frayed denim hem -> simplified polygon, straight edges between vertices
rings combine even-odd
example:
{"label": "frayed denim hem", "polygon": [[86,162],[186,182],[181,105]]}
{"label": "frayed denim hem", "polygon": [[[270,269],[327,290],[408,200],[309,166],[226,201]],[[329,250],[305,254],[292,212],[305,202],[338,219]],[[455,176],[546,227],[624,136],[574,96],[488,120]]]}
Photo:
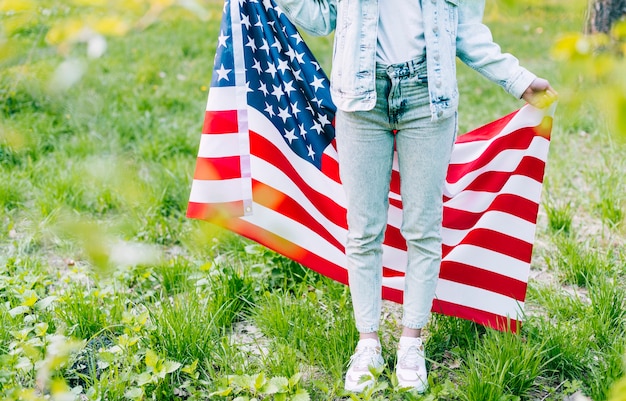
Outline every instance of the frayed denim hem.
{"label": "frayed denim hem", "polygon": [[424,320],[416,322],[412,322],[406,321],[403,318],[402,322],[402,326],[411,329],[421,329],[426,326],[426,325],[430,319],[430,316]]}
{"label": "frayed denim hem", "polygon": [[379,330],[379,325],[365,326],[363,326],[361,327],[357,325],[356,327],[358,332],[361,333],[371,333],[378,332]]}

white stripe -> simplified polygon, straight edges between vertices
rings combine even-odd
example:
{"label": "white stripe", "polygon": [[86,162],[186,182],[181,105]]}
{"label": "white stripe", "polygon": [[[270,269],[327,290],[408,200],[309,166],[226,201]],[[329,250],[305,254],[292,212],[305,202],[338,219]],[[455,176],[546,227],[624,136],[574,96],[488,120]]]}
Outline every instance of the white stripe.
{"label": "white stripe", "polygon": [[251,157],[252,169],[254,172],[254,179],[267,184],[276,190],[284,194],[298,203],[302,207],[316,220],[331,233],[334,237],[339,238],[345,234],[345,229],[337,225],[320,212],[311,201],[307,198],[299,187],[287,176],[278,168],[262,159],[255,157]]}
{"label": "white stripe", "polygon": [[[260,204],[253,203],[254,215],[243,217],[241,219],[282,237],[310,252],[339,266],[346,266],[345,254],[308,227]],[[345,243],[341,239],[340,243]]]}
{"label": "white stripe", "polygon": [[540,203],[542,184],[526,176],[515,175],[510,177],[509,179],[499,192],[494,193],[490,192],[476,191],[464,190],[466,191],[455,191],[456,195],[444,203],[444,207],[447,207],[470,212],[477,213],[485,211],[498,195],[510,194],[518,196],[536,203]]}
{"label": "white stripe", "polygon": [[334,148],[332,144],[328,146],[327,146],[324,151],[323,154],[338,162],[338,156],[336,148]]}
{"label": "white stripe", "polygon": [[[243,99],[244,103],[239,103],[239,107],[236,109],[244,109],[247,105],[245,92],[246,82],[245,75],[246,71],[245,64],[245,58],[243,46],[243,36],[241,24],[240,7],[240,1],[231,1],[230,4],[231,8],[230,12],[231,24],[230,24],[232,36],[235,83],[235,90],[238,92],[236,98],[241,102]],[[245,88],[242,93],[241,88]]]}
{"label": "white stripe", "polygon": [[[249,140],[247,96],[245,57],[243,46],[243,34],[241,25],[240,6],[240,2],[236,1],[231,1],[230,6],[231,6],[230,15],[231,20],[232,46],[233,53],[235,84],[235,98],[237,102],[237,117],[239,137],[240,169],[242,177],[250,177],[250,151]],[[241,185],[242,198],[244,203],[244,213],[247,215],[253,212],[252,207],[252,186],[248,184],[249,180],[242,180]]]}
{"label": "white stripe", "polygon": [[402,209],[397,207],[393,206],[390,205],[388,209],[388,222],[387,224],[392,227],[399,228],[397,229],[401,228],[402,218]]}
{"label": "white stripe", "polygon": [[452,154],[451,161],[452,164],[464,164],[478,159],[483,150],[492,142],[499,138],[503,137],[523,128],[532,128],[540,125],[546,112],[527,105],[520,109],[510,122],[503,128],[499,134],[487,140],[466,142],[455,144]]}
{"label": "white stripe", "polygon": [[237,179],[217,180],[201,180],[193,179],[190,195],[190,202],[205,203],[215,203],[240,201],[244,200],[241,189],[243,185],[251,186],[251,180],[248,178],[235,178]]}
{"label": "white stripe", "polygon": [[407,257],[407,251],[384,244],[383,245],[383,251],[382,262],[384,267],[395,271],[404,273],[406,271]]}
{"label": "white stripe", "polygon": [[461,263],[505,276],[507,276],[523,282],[527,282],[530,269],[530,264],[500,253],[487,249],[468,244],[463,244],[457,246],[450,251],[443,260],[445,261]]}
{"label": "white stripe", "polygon": [[228,86],[224,87],[211,87],[209,90],[206,111],[222,111],[235,110],[238,108],[238,104],[236,94],[237,92],[234,86]]}
{"label": "white stripe", "polygon": [[507,296],[476,287],[447,280],[440,279],[437,286],[435,298],[444,301],[465,306],[518,320],[522,320],[524,302],[515,299]]}
{"label": "white stripe", "polygon": [[466,172],[458,182],[450,183],[446,178],[446,190],[454,194],[462,190],[472,182],[480,175],[486,172],[494,171],[501,172],[513,172],[519,165],[524,157],[531,156],[543,161],[546,161],[549,148],[549,141],[542,137],[535,137],[527,149],[512,149],[502,151],[487,164],[476,170]]}
{"label": "white stripe", "polygon": [[[523,314],[524,302],[515,299],[510,297],[483,289],[447,280],[439,279],[436,291],[436,299],[472,308],[517,320],[522,320]],[[402,291],[404,290],[404,279],[401,277],[384,277],[382,286]]]}
{"label": "white stripe", "polygon": [[483,214],[474,226],[467,230],[460,230],[443,227],[442,232],[443,244],[453,246],[458,244],[472,231],[476,229],[489,229],[532,244],[534,240],[535,230],[535,224],[529,222],[518,217],[498,211],[491,211]]}
{"label": "white stripe", "polygon": [[239,147],[239,134],[235,133],[230,134],[202,134],[201,136],[198,156],[205,158],[214,158],[236,156],[240,156]]}

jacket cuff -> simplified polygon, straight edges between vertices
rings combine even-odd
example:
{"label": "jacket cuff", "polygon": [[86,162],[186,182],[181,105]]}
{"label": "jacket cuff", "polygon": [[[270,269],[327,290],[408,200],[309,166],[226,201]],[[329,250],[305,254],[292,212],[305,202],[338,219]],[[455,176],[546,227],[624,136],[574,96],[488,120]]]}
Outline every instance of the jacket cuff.
{"label": "jacket cuff", "polygon": [[506,91],[518,99],[522,99],[521,98],[525,91],[530,85],[537,77],[535,74],[523,68],[520,72],[511,82],[507,87]]}

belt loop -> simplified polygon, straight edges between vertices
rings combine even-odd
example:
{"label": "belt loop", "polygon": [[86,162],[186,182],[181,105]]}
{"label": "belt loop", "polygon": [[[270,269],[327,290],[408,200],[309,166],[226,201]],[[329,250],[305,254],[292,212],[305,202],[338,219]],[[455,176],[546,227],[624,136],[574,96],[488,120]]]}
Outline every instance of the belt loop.
{"label": "belt loop", "polygon": [[413,75],[416,71],[417,73],[417,64],[415,60],[411,60],[410,62],[410,66],[409,71],[410,71],[410,75]]}

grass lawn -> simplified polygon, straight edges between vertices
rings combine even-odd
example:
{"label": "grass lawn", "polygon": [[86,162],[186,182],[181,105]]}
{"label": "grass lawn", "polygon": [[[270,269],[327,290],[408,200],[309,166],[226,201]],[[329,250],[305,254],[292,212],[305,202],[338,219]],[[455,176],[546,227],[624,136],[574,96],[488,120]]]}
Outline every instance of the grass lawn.
{"label": "grass lawn", "polygon": [[[351,398],[342,392],[344,370],[356,340],[348,289],[256,244],[211,225],[184,218],[194,168],[223,3],[204,0],[204,20],[178,6],[166,9],[153,23],[108,40],[104,55],[88,60],[83,43],[67,49],[46,46],[47,22],[68,17],[66,2],[39,9],[42,20],[14,32],[6,42],[0,34],[0,398],[10,400],[134,400],[217,399],[333,400]],[[558,401],[575,394],[597,401],[625,399],[624,360],[626,349],[626,269],[625,234],[626,164],[624,144],[593,101],[611,85],[554,55],[554,46],[565,33],[581,31],[585,6],[582,2],[534,1],[489,1],[485,18],[501,48],[516,55],[526,67],[549,79],[561,96],[551,143],[526,306],[528,316],[519,334],[497,332],[457,318],[435,315],[427,328],[431,388],[423,396],[395,389],[393,350],[398,334],[398,305],[386,303],[383,342],[388,368],[381,372],[376,387],[351,400],[377,400]],[[460,64],[460,132],[467,131],[521,107],[522,103]],[[328,72],[333,38],[305,38]],[[83,77],[72,85],[54,77],[60,65]],[[0,18],[6,33],[14,18],[0,0]]]}

